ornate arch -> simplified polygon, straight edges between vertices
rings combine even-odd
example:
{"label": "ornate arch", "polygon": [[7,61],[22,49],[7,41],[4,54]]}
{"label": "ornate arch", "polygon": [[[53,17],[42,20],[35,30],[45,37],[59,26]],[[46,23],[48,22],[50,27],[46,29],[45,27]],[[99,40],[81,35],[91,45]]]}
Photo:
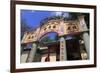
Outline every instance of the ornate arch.
{"label": "ornate arch", "polygon": [[48,32],[47,32],[41,35],[38,39],[38,41],[44,36],[49,33],[56,33],[58,37],[58,32],[52,31]]}
{"label": "ornate arch", "polygon": [[80,24],[78,20],[66,20],[66,21],[62,19],[52,19],[50,20],[46,20],[46,22],[44,22],[41,26],[37,28],[33,31],[29,33],[25,33],[23,38],[22,41],[23,42],[32,42],[37,41],[44,35],[50,32],[55,32],[59,35],[58,36],[68,35],[66,34],[73,34],[73,33],[85,31],[85,30],[80,29],[83,27],[80,27]]}

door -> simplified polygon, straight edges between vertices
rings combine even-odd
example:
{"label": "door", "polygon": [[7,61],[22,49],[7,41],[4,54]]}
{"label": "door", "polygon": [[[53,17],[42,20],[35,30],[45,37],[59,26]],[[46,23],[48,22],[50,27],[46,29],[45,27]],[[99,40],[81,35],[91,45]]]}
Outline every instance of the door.
{"label": "door", "polygon": [[77,39],[69,39],[71,40],[66,40],[66,47],[67,51],[66,49],[67,55],[67,60],[80,60],[81,59],[80,50],[79,40]]}

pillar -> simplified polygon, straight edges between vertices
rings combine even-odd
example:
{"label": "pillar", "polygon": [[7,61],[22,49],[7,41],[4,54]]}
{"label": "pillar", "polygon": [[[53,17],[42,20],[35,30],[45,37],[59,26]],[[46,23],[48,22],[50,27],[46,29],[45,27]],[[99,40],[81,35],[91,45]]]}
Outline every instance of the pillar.
{"label": "pillar", "polygon": [[89,34],[86,32],[85,31],[89,31],[88,30],[87,26],[85,22],[84,15],[80,15],[82,16],[78,16],[79,21],[81,30],[84,31],[83,33],[82,35],[83,37],[84,43],[87,53],[87,59],[89,59],[90,55],[90,42],[89,44],[90,41]]}
{"label": "pillar", "polygon": [[67,56],[66,47],[66,41],[63,36],[62,38],[61,36],[60,41],[60,61],[66,61],[67,60]]}
{"label": "pillar", "polygon": [[83,38],[86,50],[88,55],[87,54],[87,59],[89,59],[90,50],[88,49],[90,49],[89,40],[90,42],[88,33],[84,32],[86,33],[83,33]]}
{"label": "pillar", "polygon": [[36,52],[37,48],[37,44],[36,43],[33,43],[32,47],[33,46],[30,52],[27,62],[33,62]]}

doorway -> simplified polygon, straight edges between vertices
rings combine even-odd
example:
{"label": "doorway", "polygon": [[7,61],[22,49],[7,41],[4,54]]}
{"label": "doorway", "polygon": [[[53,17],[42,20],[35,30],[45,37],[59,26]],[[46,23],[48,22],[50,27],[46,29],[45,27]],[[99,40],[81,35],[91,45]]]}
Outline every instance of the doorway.
{"label": "doorway", "polygon": [[69,39],[71,40],[66,40],[66,48],[67,56],[67,60],[81,60],[80,48],[79,41],[78,39]]}

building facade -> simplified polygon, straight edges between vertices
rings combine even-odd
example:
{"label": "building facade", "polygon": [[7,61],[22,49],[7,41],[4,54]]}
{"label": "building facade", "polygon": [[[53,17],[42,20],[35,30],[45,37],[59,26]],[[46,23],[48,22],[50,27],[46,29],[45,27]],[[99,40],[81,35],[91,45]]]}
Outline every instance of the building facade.
{"label": "building facade", "polygon": [[[56,61],[62,61],[79,60],[84,60],[89,59],[90,55],[89,57],[89,49],[90,51],[89,44],[89,28],[87,26],[86,22],[84,18],[84,15],[79,15],[78,14],[77,19],[71,20],[66,20],[62,17],[63,18],[48,19],[46,22],[42,23],[42,25],[34,30],[34,31],[29,32],[25,32],[25,33],[21,41],[21,63],[30,62],[46,62],[47,60],[47,62],[51,61],[49,62]],[[47,34],[47,33],[51,33],[49,32],[53,32],[57,34],[57,40],[55,41],[50,42],[46,43],[42,43],[41,40],[41,38]]]}

